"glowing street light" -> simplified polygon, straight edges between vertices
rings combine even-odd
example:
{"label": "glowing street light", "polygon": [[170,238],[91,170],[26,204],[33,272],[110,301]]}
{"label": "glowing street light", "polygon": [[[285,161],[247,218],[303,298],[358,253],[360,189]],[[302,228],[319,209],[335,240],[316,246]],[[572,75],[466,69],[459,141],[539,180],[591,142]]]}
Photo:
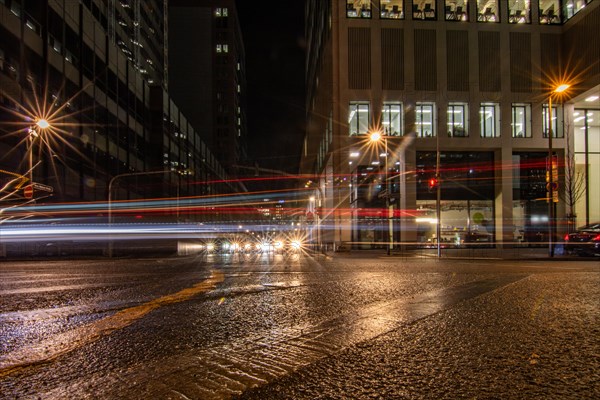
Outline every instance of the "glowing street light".
{"label": "glowing street light", "polygon": [[548,187],[548,207],[549,211],[548,228],[549,233],[548,237],[549,251],[549,256],[554,257],[554,243],[555,217],[555,212],[554,195],[555,191],[554,184],[554,177],[553,146],[552,139],[553,135],[552,128],[552,97],[554,93],[559,94],[565,92],[570,86],[570,84],[563,83],[558,85],[548,96],[548,115],[549,119],[548,124],[548,161],[547,165]]}
{"label": "glowing street light", "polygon": [[46,129],[50,127],[50,124],[46,119],[42,118],[43,119],[39,119],[36,123],[37,126],[42,129]]}

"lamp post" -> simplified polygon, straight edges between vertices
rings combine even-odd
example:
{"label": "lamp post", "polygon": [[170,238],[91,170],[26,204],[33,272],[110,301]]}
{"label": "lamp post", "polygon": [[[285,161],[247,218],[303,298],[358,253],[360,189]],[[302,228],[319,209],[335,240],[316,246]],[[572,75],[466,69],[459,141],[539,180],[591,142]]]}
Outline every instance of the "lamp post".
{"label": "lamp post", "polygon": [[[112,186],[116,180],[124,177],[139,176],[153,175],[170,173],[181,172],[177,170],[159,170],[157,171],[149,171],[126,173],[120,174],[113,176],[109,182],[108,189],[108,207],[107,211],[108,215],[108,221],[109,231],[112,226]],[[113,256],[113,243],[112,238],[109,242],[108,251],[108,256],[111,257]],[[179,185],[178,187],[178,199],[179,201]],[[177,214],[179,211],[177,209]],[[176,206],[179,207],[179,204]]]}
{"label": "lamp post", "polygon": [[549,237],[548,235],[549,257],[553,257],[554,255],[555,218],[554,190],[554,175],[553,146],[552,139],[553,141],[552,118],[552,95],[555,93],[562,93],[571,86],[568,84],[560,84],[549,94],[548,99],[548,159],[547,165],[548,187],[548,215],[549,213],[548,225]]}
{"label": "lamp post", "polygon": [[391,250],[393,246],[393,220],[390,214],[390,194],[388,178],[388,145],[387,136],[382,135],[380,132],[377,131],[370,134],[370,140],[373,142],[378,142],[383,139],[385,151],[385,171],[384,175],[385,189],[385,199],[386,209],[388,224],[388,238],[387,255],[391,255]]}
{"label": "lamp post", "polygon": [[39,129],[43,132],[45,130],[51,127],[50,123],[44,118],[39,118],[28,130],[29,139],[28,154],[28,172],[30,184],[33,184],[33,171],[34,167],[33,160],[34,145],[35,141],[40,135]]}

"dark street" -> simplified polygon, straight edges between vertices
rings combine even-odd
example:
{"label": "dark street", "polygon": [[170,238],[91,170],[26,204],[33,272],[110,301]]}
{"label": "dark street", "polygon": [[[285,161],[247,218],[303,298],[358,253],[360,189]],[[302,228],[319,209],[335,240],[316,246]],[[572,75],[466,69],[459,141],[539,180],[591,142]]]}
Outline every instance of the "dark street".
{"label": "dark street", "polygon": [[392,257],[365,253],[329,256],[287,255],[214,255],[183,258],[26,262],[4,262],[0,268],[1,320],[0,392],[3,398],[171,398],[176,399],[263,398],[597,398],[600,394],[600,266],[594,261],[540,261],[460,260]]}

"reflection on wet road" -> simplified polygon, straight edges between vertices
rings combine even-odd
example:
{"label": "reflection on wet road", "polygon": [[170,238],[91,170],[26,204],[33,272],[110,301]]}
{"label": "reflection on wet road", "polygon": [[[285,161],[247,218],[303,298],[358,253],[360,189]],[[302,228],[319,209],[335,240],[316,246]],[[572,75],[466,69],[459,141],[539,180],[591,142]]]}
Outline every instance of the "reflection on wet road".
{"label": "reflection on wet road", "polygon": [[[363,344],[389,336],[401,328],[439,316],[450,310],[463,308],[482,295],[494,297],[500,288],[508,288],[531,279],[532,274],[576,274],[593,272],[595,267],[584,263],[548,266],[531,263],[478,262],[471,265],[461,262],[421,260],[326,258],[195,259],[66,261],[54,263],[5,263],[0,269],[0,334],[3,340],[0,346],[0,392],[12,397],[77,398],[91,396],[106,398],[231,398],[257,387],[268,388],[277,380]],[[530,317],[539,312],[547,297],[531,292]]]}
{"label": "reflection on wet road", "polygon": [[90,323],[75,328],[54,336],[51,340],[24,347],[17,351],[12,352],[4,357],[0,357],[0,377],[7,375],[37,364],[47,363],[63,355],[76,349],[87,345],[119,329],[126,327],[144,316],[151,311],[163,306],[187,300],[194,296],[212,289],[224,279],[220,272],[215,272],[206,280],[173,294],[161,297],[140,305],[124,309],[112,315]]}

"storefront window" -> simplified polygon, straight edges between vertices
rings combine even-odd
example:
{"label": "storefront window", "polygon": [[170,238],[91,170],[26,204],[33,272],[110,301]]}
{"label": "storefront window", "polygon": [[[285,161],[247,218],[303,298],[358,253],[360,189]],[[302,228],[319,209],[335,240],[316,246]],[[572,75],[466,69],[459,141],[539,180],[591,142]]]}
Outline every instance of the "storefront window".
{"label": "storefront window", "polygon": [[540,242],[547,242],[548,222],[548,209],[546,185],[546,174],[547,152],[513,153],[513,223],[515,227],[514,235],[515,241],[531,243]]}
{"label": "storefront window", "polygon": [[468,0],[445,0],[445,21],[468,21]]}
{"label": "storefront window", "polygon": [[403,0],[380,0],[380,19],[404,19]]}
{"label": "storefront window", "polygon": [[402,136],[403,134],[402,104],[403,103],[386,102],[383,104],[382,115],[382,124],[385,135],[390,136]]}
{"label": "storefront window", "polygon": [[447,113],[447,117],[448,137],[467,137],[468,135],[467,123],[468,119],[468,105],[465,103],[449,103]]}
{"label": "storefront window", "polygon": [[436,135],[435,126],[435,112],[434,114],[435,107],[435,103],[416,103],[415,109],[416,115],[416,129],[418,137],[432,137]]}
{"label": "storefront window", "polygon": [[530,0],[508,0],[509,22],[513,24],[531,23],[531,15]]}
{"label": "storefront window", "polygon": [[[453,201],[440,201],[441,216],[440,238],[440,245],[445,248],[476,247],[489,247],[494,245],[494,209],[492,200],[453,200]],[[436,202],[431,200],[417,201],[417,216],[415,220],[417,228],[417,241],[421,246],[428,247],[437,246],[437,229]]]}
{"label": "storefront window", "polygon": [[350,102],[349,109],[349,115],[348,119],[349,129],[349,135],[351,136],[367,134],[369,130],[370,112],[370,106],[369,102]]}
{"label": "storefront window", "polygon": [[512,137],[516,138],[531,137],[531,108],[530,104],[516,103],[512,105],[512,119],[511,123],[512,133]]}
{"label": "storefront window", "polygon": [[482,103],[480,107],[480,136],[486,138],[500,137],[499,122],[499,108],[500,108],[498,103]]}
{"label": "storefront window", "polygon": [[500,22],[499,8],[497,2],[500,0],[477,0],[477,20],[480,22]]}
{"label": "storefront window", "polygon": [[371,0],[346,0],[346,5],[347,3],[346,10],[347,10],[346,14],[348,18],[371,18]]}
{"label": "storefront window", "polygon": [[560,11],[560,4],[559,0],[539,0],[539,20],[540,24],[561,24]]}

